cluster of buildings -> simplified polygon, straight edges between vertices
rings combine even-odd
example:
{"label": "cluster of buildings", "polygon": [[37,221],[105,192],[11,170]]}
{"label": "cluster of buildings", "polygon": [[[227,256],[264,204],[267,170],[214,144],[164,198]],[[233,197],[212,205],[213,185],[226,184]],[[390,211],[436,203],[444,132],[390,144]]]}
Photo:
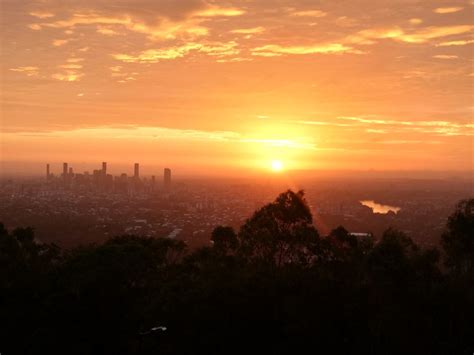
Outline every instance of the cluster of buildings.
{"label": "cluster of buildings", "polygon": [[[133,176],[128,176],[125,172],[118,176],[114,176],[107,172],[107,162],[102,162],[102,168],[94,170],[91,175],[87,170],[83,173],[75,173],[72,167],[66,162],[64,162],[62,172],[58,177],[51,173],[50,164],[46,164],[46,179],[47,183],[54,187],[67,189],[90,190],[130,194],[142,192],[154,192],[159,188],[154,174],[150,179],[140,177],[140,167],[139,163],[134,163],[134,172]],[[171,169],[165,168],[163,174],[163,182],[161,186],[163,189],[168,190],[171,188]]]}

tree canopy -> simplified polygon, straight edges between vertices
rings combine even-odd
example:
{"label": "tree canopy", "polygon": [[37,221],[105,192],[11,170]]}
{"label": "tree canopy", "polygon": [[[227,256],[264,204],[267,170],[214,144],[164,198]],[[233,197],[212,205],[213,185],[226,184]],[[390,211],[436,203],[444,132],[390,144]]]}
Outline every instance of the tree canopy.
{"label": "tree canopy", "polygon": [[237,232],[226,226],[217,226],[211,236],[212,246],[190,252],[181,241],[130,235],[115,237],[100,245],[87,245],[70,250],[60,250],[57,246],[36,241],[33,228],[18,228],[10,232],[0,223],[0,352],[7,354],[234,354],[249,353],[292,354],[306,352],[385,354],[413,353],[420,354],[470,354],[474,348],[473,208],[474,200],[461,201],[449,219],[442,240],[443,250],[422,248],[401,231],[389,227],[381,236],[354,236],[342,226],[321,237],[314,227],[310,210],[302,192],[286,191],[253,214]]}

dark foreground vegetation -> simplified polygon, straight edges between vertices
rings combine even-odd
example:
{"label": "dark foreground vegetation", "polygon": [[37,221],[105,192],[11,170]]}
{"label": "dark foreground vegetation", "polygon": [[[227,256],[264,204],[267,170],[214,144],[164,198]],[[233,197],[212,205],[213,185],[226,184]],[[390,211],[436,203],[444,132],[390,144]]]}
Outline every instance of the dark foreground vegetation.
{"label": "dark foreground vegetation", "polygon": [[101,245],[92,245],[64,251],[55,246],[36,242],[32,228],[21,228],[9,232],[0,224],[0,351],[2,355],[19,354],[296,354],[304,353],[387,354],[473,354],[474,343],[474,200],[461,201],[449,220],[441,242],[442,250],[423,250],[400,231],[389,229],[377,239],[353,237],[341,226],[323,238],[313,227],[311,214],[301,193],[287,191],[255,213],[237,233],[229,227],[217,227],[212,236],[213,246],[192,252],[186,250],[185,244],[176,240],[129,236],[116,237]]}

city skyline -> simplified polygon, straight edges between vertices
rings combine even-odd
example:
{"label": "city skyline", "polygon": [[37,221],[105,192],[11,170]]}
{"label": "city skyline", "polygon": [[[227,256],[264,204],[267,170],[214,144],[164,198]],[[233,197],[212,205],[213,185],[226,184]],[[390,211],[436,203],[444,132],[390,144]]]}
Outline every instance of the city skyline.
{"label": "city skyline", "polygon": [[139,5],[130,0],[72,2],[66,6],[59,0],[2,0],[2,87],[0,104],[2,108],[1,170],[11,173],[17,170],[34,173],[39,163],[68,160],[92,164],[97,154],[116,164],[129,162],[139,157],[142,164],[172,166],[187,175],[212,173],[231,176],[249,171],[266,175],[276,170],[329,170],[472,171],[472,116],[472,90],[473,2],[457,0],[383,1],[355,0],[350,2],[283,0],[273,3],[240,0],[222,1],[190,0],[176,1],[141,1]]}
{"label": "city skyline", "polygon": [[[108,162],[104,161],[101,164],[101,169],[78,170],[74,171],[74,164],[70,164],[66,162],[61,163],[62,167],[62,173],[59,168],[61,164],[58,164],[57,174],[55,174],[54,164],[47,163],[44,165],[47,179],[51,177],[59,177],[61,178],[67,175],[75,175],[79,174],[84,175],[92,175],[96,172],[101,172],[102,175],[114,175],[107,173],[111,171],[107,169],[109,168]],[[115,168],[117,169],[115,173],[117,177],[118,176],[124,174],[131,178],[139,180],[141,176],[140,171],[141,168],[140,163],[133,163],[133,169],[129,169],[132,173],[128,174],[124,171],[118,172],[120,168]],[[162,170],[164,179],[171,181],[171,169],[168,167],[163,167]],[[143,175],[146,177],[156,177],[152,173],[147,175]]]}

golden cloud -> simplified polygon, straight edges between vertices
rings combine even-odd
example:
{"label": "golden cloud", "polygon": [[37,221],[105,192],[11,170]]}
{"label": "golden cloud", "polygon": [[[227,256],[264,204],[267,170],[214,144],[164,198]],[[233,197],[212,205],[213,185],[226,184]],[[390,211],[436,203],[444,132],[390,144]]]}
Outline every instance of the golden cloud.
{"label": "golden cloud", "polygon": [[97,26],[96,32],[106,35],[114,35],[118,33],[111,26],[122,26],[130,31],[145,34],[151,39],[174,39],[180,36],[184,36],[193,37],[207,35],[209,30],[200,24],[210,17],[229,17],[238,16],[244,13],[244,11],[236,8],[224,8],[216,6],[209,6],[206,9],[194,12],[184,19],[178,20],[172,20],[163,16],[157,16],[155,24],[144,22],[140,19],[127,14],[111,16],[107,16],[94,12],[84,12],[74,13],[70,18],[56,21],[30,24],[29,27],[34,30],[40,30],[43,28],[52,28],[71,29],[80,26]]}
{"label": "golden cloud", "polygon": [[233,41],[222,43],[217,42],[204,44],[191,42],[181,46],[171,47],[163,49],[152,49],[141,52],[137,55],[117,54],[111,55],[117,60],[130,63],[155,63],[160,61],[181,58],[193,51],[204,53],[211,56],[216,56],[220,57],[238,54],[240,52],[237,47],[237,43]]}
{"label": "golden cloud", "polygon": [[29,13],[31,16],[36,17],[40,19],[44,19],[54,17],[55,15],[54,13],[48,12],[34,11]]}
{"label": "golden cloud", "polygon": [[439,47],[450,46],[462,46],[474,43],[474,40],[456,40],[454,41],[448,41],[437,44],[435,45]]}
{"label": "golden cloud", "polygon": [[35,66],[20,66],[22,67],[11,68],[8,70],[15,72],[25,73],[28,76],[37,76],[39,72],[39,68]]}
{"label": "golden cloud", "polygon": [[282,46],[274,44],[267,45],[259,47],[252,49],[252,54],[262,56],[270,56],[286,54],[297,54],[301,55],[308,54],[328,54],[347,53],[362,54],[362,52],[353,48],[354,47],[347,46],[340,43],[329,43],[327,44],[322,44],[310,46]]}
{"label": "golden cloud", "polygon": [[261,33],[265,31],[265,28],[261,26],[258,27],[248,28],[237,29],[230,31],[231,33],[242,34],[254,34]]}
{"label": "golden cloud", "polygon": [[434,55],[433,58],[440,59],[455,59],[460,58],[456,55],[449,55],[442,54],[438,55]]}
{"label": "golden cloud", "polygon": [[413,131],[419,133],[426,133],[449,136],[474,136],[474,124],[464,124],[447,121],[409,121],[377,119],[361,117],[343,116],[339,116],[338,119],[352,121],[361,124],[389,126],[393,128],[389,131],[393,131],[396,128],[403,131]]}
{"label": "golden cloud", "polygon": [[216,6],[212,6],[208,8],[195,13],[195,16],[200,17],[230,17],[239,16],[245,13],[245,11],[237,8],[223,8]]}
{"label": "golden cloud", "polygon": [[374,44],[376,39],[391,39],[408,43],[424,43],[429,41],[429,40],[443,37],[468,33],[474,29],[474,25],[457,25],[455,26],[432,26],[423,28],[410,33],[405,32],[404,30],[398,27],[386,28],[376,28],[359,31],[357,34],[346,37],[345,42],[364,45]]}
{"label": "golden cloud", "polygon": [[62,46],[68,43],[70,41],[66,39],[55,39],[57,40],[53,40],[52,44],[54,45],[52,46],[58,47]]}
{"label": "golden cloud", "polygon": [[109,27],[102,26],[98,26],[96,30],[98,34],[99,33],[108,36],[114,36],[119,34],[118,32],[113,29]]}
{"label": "golden cloud", "polygon": [[442,14],[448,14],[458,12],[464,9],[463,7],[441,7],[433,10],[435,13]]}
{"label": "golden cloud", "polygon": [[307,10],[303,11],[296,11],[291,13],[291,16],[306,17],[323,17],[327,15],[327,13],[323,11],[319,10]]}

